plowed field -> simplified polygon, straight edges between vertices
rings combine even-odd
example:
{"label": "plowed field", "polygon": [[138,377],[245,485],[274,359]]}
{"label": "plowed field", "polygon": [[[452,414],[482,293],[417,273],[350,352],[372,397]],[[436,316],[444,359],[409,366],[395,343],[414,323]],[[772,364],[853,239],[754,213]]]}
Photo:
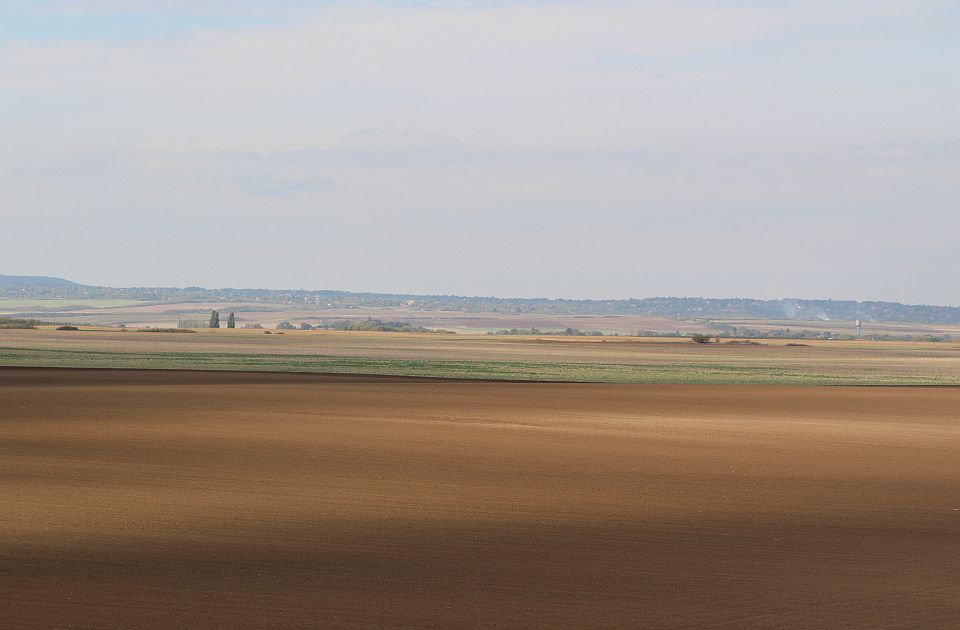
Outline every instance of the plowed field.
{"label": "plowed field", "polygon": [[960,389],[523,383],[430,381],[393,377],[162,371],[0,369],[0,628],[187,627],[677,627],[958,627],[960,618]]}

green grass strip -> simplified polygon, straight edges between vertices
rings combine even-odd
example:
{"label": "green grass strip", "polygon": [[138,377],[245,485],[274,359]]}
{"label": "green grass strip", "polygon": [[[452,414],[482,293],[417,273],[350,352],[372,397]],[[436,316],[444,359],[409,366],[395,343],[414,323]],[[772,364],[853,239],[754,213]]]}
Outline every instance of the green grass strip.
{"label": "green grass strip", "polygon": [[844,373],[817,373],[792,366],[710,365],[693,363],[645,364],[618,364],[563,362],[434,360],[386,359],[312,355],[210,353],[133,353],[0,347],[0,365],[12,367],[97,368],[250,371],[322,373],[348,373],[471,379],[614,383],[682,384],[896,385],[960,385],[960,376]]}

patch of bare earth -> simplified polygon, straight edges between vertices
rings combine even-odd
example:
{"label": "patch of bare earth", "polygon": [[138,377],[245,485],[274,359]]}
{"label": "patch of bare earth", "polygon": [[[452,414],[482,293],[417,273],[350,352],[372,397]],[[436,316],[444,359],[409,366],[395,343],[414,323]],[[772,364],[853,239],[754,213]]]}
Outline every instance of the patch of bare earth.
{"label": "patch of bare earth", "polygon": [[0,369],[0,628],[168,627],[833,627],[956,627],[960,620],[960,389],[649,386],[482,383],[317,375]]}

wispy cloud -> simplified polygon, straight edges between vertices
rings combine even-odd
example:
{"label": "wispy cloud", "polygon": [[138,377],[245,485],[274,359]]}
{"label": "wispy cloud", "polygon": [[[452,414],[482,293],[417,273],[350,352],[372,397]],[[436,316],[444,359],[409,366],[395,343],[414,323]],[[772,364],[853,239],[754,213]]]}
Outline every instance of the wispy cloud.
{"label": "wispy cloud", "polygon": [[[246,272],[260,277],[193,278],[214,238],[249,252],[262,251],[265,237],[284,239],[289,260],[304,267],[363,259],[337,282],[344,287],[524,294],[635,295],[658,293],[775,295],[780,277],[807,278],[808,295],[900,298],[930,302],[953,300],[934,277],[950,254],[949,235],[960,229],[955,206],[960,97],[952,78],[960,41],[954,7],[938,1],[755,1],[439,2],[141,1],[37,2],[0,5],[0,218],[16,217],[19,235],[0,230],[0,264],[33,256],[21,232],[60,234],[63,264],[81,259],[86,277],[97,278],[110,256],[72,245],[73,234],[119,242],[176,237],[182,248],[163,263],[171,275],[158,283],[271,284],[270,255]],[[889,255],[913,273],[899,294],[883,279],[866,278],[852,296],[839,279],[827,286],[830,269],[853,258],[877,260]],[[430,255],[447,255],[443,274],[426,276],[415,287],[398,259],[436,267]],[[890,245],[920,235],[924,225],[940,226],[925,237],[927,254]],[[277,221],[253,230],[245,220],[222,225],[209,218],[224,215]],[[123,272],[147,276],[151,264],[133,261]],[[569,278],[590,278],[588,285],[564,291]],[[312,276],[287,279],[304,287],[318,284]],[[495,248],[497,265],[483,260]],[[102,281],[148,282],[145,277]]]}
{"label": "wispy cloud", "polygon": [[328,179],[320,177],[294,177],[279,175],[263,175],[245,178],[243,182],[245,190],[254,196],[275,198],[288,197],[296,193],[323,190],[329,188],[331,183]]}

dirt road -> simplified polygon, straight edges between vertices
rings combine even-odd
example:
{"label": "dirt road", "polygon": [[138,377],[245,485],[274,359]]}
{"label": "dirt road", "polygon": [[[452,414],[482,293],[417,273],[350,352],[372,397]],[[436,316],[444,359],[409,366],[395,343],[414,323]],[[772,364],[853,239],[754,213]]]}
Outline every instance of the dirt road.
{"label": "dirt road", "polygon": [[0,628],[187,627],[624,627],[958,627],[960,614],[960,389],[665,386],[435,382],[396,378],[271,374],[2,369],[0,373]]}

